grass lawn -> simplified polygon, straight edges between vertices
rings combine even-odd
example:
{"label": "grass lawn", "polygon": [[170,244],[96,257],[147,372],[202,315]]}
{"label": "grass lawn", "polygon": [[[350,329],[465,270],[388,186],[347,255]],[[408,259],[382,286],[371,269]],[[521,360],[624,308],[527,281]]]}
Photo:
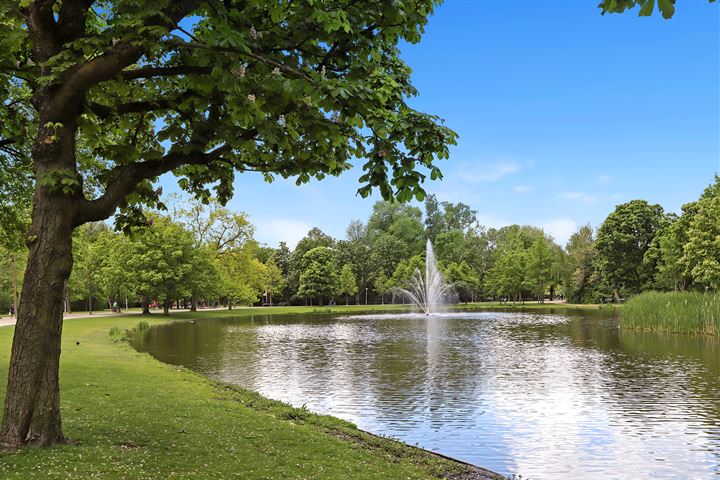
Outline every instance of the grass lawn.
{"label": "grass lawn", "polygon": [[[63,332],[61,372],[61,402],[65,434],[77,444],[42,449],[33,448],[11,453],[0,453],[0,478],[5,479],[275,479],[345,479],[496,478],[472,468],[393,441],[366,434],[348,423],[331,417],[320,416],[267,399],[253,392],[212,381],[185,369],[164,364],[134,350],[117,335],[108,334],[113,326],[124,332],[146,319],[151,325],[166,321],[227,315],[324,311],[328,308],[291,308],[258,308],[221,312],[177,313],[169,317],[130,315],[67,320]],[[13,327],[0,328],[0,371],[7,372]],[[332,311],[367,310],[366,306],[346,308],[337,306]],[[4,396],[5,382],[0,382],[0,396]],[[372,307],[374,311],[398,307]]]}

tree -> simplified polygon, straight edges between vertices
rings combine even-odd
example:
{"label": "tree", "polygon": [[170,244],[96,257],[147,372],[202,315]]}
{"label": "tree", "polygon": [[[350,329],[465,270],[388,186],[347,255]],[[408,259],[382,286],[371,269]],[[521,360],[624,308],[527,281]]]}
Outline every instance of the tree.
{"label": "tree", "polygon": [[446,231],[445,219],[436,196],[432,194],[426,197],[425,202],[425,218],[424,222],[427,236],[434,244],[437,235],[445,231]]}
{"label": "tree", "polygon": [[[193,234],[197,247],[207,247],[206,254],[221,256],[234,249],[240,248],[253,238],[254,226],[249,222],[245,213],[236,213],[221,205],[217,199],[211,198],[204,201],[193,201],[177,210],[176,215],[181,223]],[[199,272],[198,277],[191,287],[191,311],[197,311],[197,302],[200,297],[216,290],[217,282],[213,283],[214,278]],[[215,272],[214,263],[207,259],[208,272]]]}
{"label": "tree", "polygon": [[287,277],[288,286],[291,291],[298,292],[300,288],[300,275],[306,267],[304,257],[306,253],[315,248],[320,247],[334,248],[336,243],[334,238],[326,234],[316,227],[309,231],[307,235],[300,240],[292,253],[289,270]]}
{"label": "tree", "polygon": [[437,255],[438,261],[448,263],[452,262],[456,263],[460,263],[465,255],[467,249],[465,245],[465,240],[463,232],[459,230],[448,230],[437,235],[434,246]]}
{"label": "tree", "polygon": [[716,290],[720,288],[720,177],[716,176],[715,183],[709,186],[704,192],[697,204],[696,214],[692,217],[687,234],[687,242],[684,246],[682,262],[686,267],[686,273],[692,277],[694,283],[707,289]]}
{"label": "tree", "polygon": [[[143,298],[144,313],[149,313],[147,306],[150,299],[162,299],[164,315],[168,315],[170,306],[175,299],[189,295],[193,280],[193,260],[197,260],[193,253],[194,240],[191,234],[181,226],[172,222],[169,217],[154,217],[150,226],[133,232],[129,248],[124,260],[127,269],[133,273],[130,279],[131,289]],[[208,268],[204,262],[200,268]]]}
{"label": "tree", "polygon": [[392,287],[390,281],[384,271],[380,271],[376,277],[374,281],[374,288],[375,290],[381,298],[381,303],[384,304],[384,299],[385,295],[390,291]]}
{"label": "tree", "polygon": [[[0,145],[22,147],[31,153],[35,184],[33,217],[26,238],[30,251],[14,339],[0,442],[13,448],[28,444],[47,445],[63,441],[59,409],[58,371],[62,320],[62,288],[72,269],[72,231],[81,224],[104,220],[119,209],[115,224],[122,229],[142,220],[142,205],[161,206],[159,190],[152,187],[152,180],[167,172],[175,173],[182,188],[202,198],[210,198],[209,184],[223,203],[231,196],[235,172],[259,171],[269,181],[276,174],[303,182],[348,170],[352,156],[365,159],[359,194],[367,197],[376,187],[384,198],[395,196],[402,201],[423,197],[422,183],[428,170],[433,180],[441,176],[434,162],[445,157],[456,136],[435,117],[415,111],[405,101],[417,92],[410,83],[410,68],[399,59],[399,42],[417,42],[437,2],[399,0],[391,4],[348,0],[332,2],[332,10],[323,2],[160,0],[154,2],[104,1],[100,16],[91,10],[92,0],[37,0],[30,2],[4,2],[0,8],[0,88],[4,94],[3,119],[10,104],[22,121],[2,125]],[[10,175],[17,180],[23,169],[13,163]]]}
{"label": "tree", "polygon": [[[598,7],[602,9],[602,14],[609,13],[621,13],[628,9],[632,9],[636,6],[639,6],[639,16],[648,16],[652,15],[655,5],[655,0],[602,0]],[[675,0],[658,0],[658,7],[664,19],[671,19],[675,12]],[[712,3],[717,0],[707,0]]]}
{"label": "tree", "polygon": [[466,304],[469,299],[474,301],[474,295],[479,289],[480,279],[470,266],[464,260],[459,263],[452,262],[447,265],[443,270],[444,275],[447,280],[452,286],[459,296],[460,301],[464,300]]}
{"label": "tree", "polygon": [[326,247],[316,247],[305,254],[303,260],[304,267],[300,277],[300,283],[299,294],[309,297],[318,297],[320,306],[323,304],[323,297],[331,298],[337,293],[338,287],[337,257],[333,249]]}
{"label": "tree", "polygon": [[339,293],[344,294],[346,298],[346,305],[349,305],[348,295],[355,295],[358,291],[356,280],[351,267],[349,264],[344,264],[340,272],[339,281]]}
{"label": "tree", "polygon": [[73,298],[79,300],[88,299],[88,313],[93,314],[93,300],[96,295],[102,295],[99,276],[103,257],[109,252],[98,249],[98,237],[108,229],[103,222],[87,224],[76,231],[74,239],[73,252],[75,263],[72,274],[69,280],[69,289],[75,294]]}
{"label": "tree", "polygon": [[596,285],[597,277],[595,267],[595,256],[596,254],[594,233],[591,225],[586,225],[581,227],[571,235],[566,248],[569,259],[569,263],[568,267],[570,272],[571,282],[568,292],[568,298],[571,302],[578,303],[584,303],[591,300]]}
{"label": "tree", "polygon": [[643,258],[650,245],[663,222],[663,208],[659,205],[651,205],[642,200],[634,200],[627,203],[619,205],[606,219],[599,230],[596,243],[597,257],[597,263],[603,279],[613,291],[616,301],[620,300],[620,290],[626,290],[631,293],[637,292],[647,279],[642,264]]}
{"label": "tree", "polygon": [[370,253],[371,248],[366,226],[361,222],[356,220],[351,222],[346,231],[346,239],[338,242],[337,250],[340,263],[351,265],[356,281],[358,289],[356,295],[356,304],[360,304],[359,292],[366,288],[370,288],[370,282],[373,274]]}
{"label": "tree", "polygon": [[285,280],[280,269],[272,258],[265,265],[265,275],[264,279],[265,285],[265,290],[267,293],[267,301],[271,307],[273,304],[273,296],[275,292],[281,292],[285,285]]}
{"label": "tree", "polygon": [[401,260],[409,256],[409,252],[406,244],[400,240],[389,234],[382,234],[371,244],[370,259],[371,269],[376,275],[381,271],[386,278],[390,277]]}
{"label": "tree", "polygon": [[526,281],[531,291],[536,297],[539,302],[543,302],[545,292],[551,280],[551,269],[553,260],[551,249],[546,238],[542,237],[536,237],[527,255],[527,264]]}

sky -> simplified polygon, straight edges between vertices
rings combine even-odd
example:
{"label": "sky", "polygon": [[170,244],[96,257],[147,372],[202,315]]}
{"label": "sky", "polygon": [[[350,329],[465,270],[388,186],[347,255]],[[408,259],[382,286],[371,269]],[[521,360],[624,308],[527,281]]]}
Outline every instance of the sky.
{"label": "sky", "polygon": [[[556,0],[541,2],[534,0],[447,0],[434,14],[419,45],[402,45],[402,57],[413,70],[412,80],[420,95],[409,100],[413,108],[440,116],[459,136],[458,145],[451,149],[450,159],[439,162],[445,179],[425,184],[425,189],[441,201],[464,202],[477,211],[480,224],[493,228],[516,223],[542,227],[562,245],[581,224],[599,226],[616,205],[637,198],[660,204],[668,211],[678,212],[683,204],[695,200],[720,170],[720,6],[701,0],[679,0],[674,18],[665,21],[657,12],[651,18],[637,16],[637,11],[601,16],[596,1]],[[283,240],[292,248],[313,226],[341,239],[352,219],[367,219],[379,194],[364,200],[356,194],[362,170],[358,166],[340,176],[298,187],[290,180],[266,184],[258,174],[238,174],[230,208],[246,212],[256,227],[256,240],[273,247]],[[166,191],[174,191],[175,178],[162,178]]]}

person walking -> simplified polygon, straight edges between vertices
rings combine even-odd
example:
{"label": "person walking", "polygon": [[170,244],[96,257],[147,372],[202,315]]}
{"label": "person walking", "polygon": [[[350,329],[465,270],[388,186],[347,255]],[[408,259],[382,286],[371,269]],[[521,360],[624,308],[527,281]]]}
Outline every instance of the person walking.
{"label": "person walking", "polygon": [[14,303],[10,305],[9,312],[10,318],[14,318],[15,314],[15,307]]}

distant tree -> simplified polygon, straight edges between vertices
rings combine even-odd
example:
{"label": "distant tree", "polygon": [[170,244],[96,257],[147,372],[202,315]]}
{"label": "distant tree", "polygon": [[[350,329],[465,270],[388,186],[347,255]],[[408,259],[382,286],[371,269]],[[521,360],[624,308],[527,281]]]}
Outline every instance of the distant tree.
{"label": "distant tree", "polygon": [[589,224],[581,227],[571,235],[566,247],[568,254],[568,268],[570,272],[570,285],[568,291],[568,300],[574,303],[585,303],[592,300],[592,296],[597,285],[598,278],[595,268],[595,258],[596,254],[594,232],[592,227]]}
{"label": "distant tree", "polygon": [[306,266],[304,257],[306,253],[315,248],[320,247],[334,248],[337,245],[335,239],[321,231],[319,228],[315,227],[309,231],[307,235],[298,242],[291,256],[290,267],[287,277],[288,287],[292,292],[298,292],[300,288],[300,275],[305,270]]}
{"label": "distant tree", "polygon": [[240,247],[230,250],[223,255],[215,257],[215,264],[220,273],[220,294],[228,300],[228,309],[232,309],[234,305],[253,305],[265,289],[266,266],[257,259],[258,246],[256,241],[252,240],[247,242]]}
{"label": "distant tree", "polygon": [[634,200],[617,206],[615,210],[608,216],[598,231],[596,244],[597,256],[597,262],[602,278],[612,290],[616,300],[620,300],[621,292],[636,293],[648,278],[641,262],[663,222],[663,208],[659,205],[651,205],[643,200]]}
{"label": "distant tree", "polygon": [[332,248],[320,246],[312,249],[305,254],[303,258],[303,269],[300,275],[300,283],[299,294],[310,298],[317,297],[321,306],[324,298],[333,298],[338,292],[339,277],[337,267],[337,258],[336,253]]}
{"label": "distant tree", "polygon": [[345,295],[346,304],[348,306],[349,302],[348,295],[357,295],[358,289],[353,271],[349,264],[344,264],[340,272],[339,281],[339,293]]}
{"label": "distant tree", "polygon": [[107,231],[100,234],[97,240],[96,251],[104,254],[100,256],[99,277],[98,275],[99,288],[104,294],[109,307],[116,301],[120,302],[138,294],[134,289],[138,286],[134,281],[134,272],[130,268],[129,256],[133,245],[129,236]]}
{"label": "distant tree", "polygon": [[715,182],[706,189],[697,204],[696,214],[692,217],[687,233],[687,242],[684,246],[683,257],[681,261],[685,266],[685,273],[691,276],[694,283],[707,289],[720,290],[720,177],[716,177]]}
{"label": "distant tree", "polygon": [[402,203],[387,201],[382,201],[374,203],[372,213],[368,221],[367,226],[368,235],[373,239],[379,235],[391,233],[391,226],[398,220],[402,218],[410,218],[418,221],[422,221],[422,214],[419,208]]}
{"label": "distant tree", "polygon": [[534,239],[531,249],[527,253],[526,276],[525,281],[531,291],[539,302],[543,302],[546,290],[551,281],[551,269],[553,261],[552,252],[551,248],[547,239],[539,236]]}
{"label": "distant tree", "polygon": [[465,232],[477,223],[477,211],[473,210],[467,205],[463,203],[459,203],[443,202],[442,204],[444,211],[443,215],[446,228],[450,231],[457,230]]}
{"label": "distant tree", "polygon": [[450,283],[452,287],[459,296],[460,301],[464,300],[467,304],[468,299],[473,301],[475,295],[479,289],[480,284],[480,280],[475,271],[464,261],[458,263],[452,262],[446,265],[443,271],[446,280]]}
{"label": "distant tree", "polygon": [[420,274],[424,276],[425,268],[425,260],[423,256],[419,255],[416,255],[408,259],[401,260],[389,280],[391,288],[398,289],[409,289],[411,280],[415,275],[416,270],[420,272]]}
{"label": "distant tree", "polygon": [[448,263],[452,262],[457,263],[462,262],[467,252],[467,248],[465,244],[465,236],[461,230],[454,229],[440,233],[436,237],[434,247],[438,261]]}
{"label": "distant tree", "polygon": [[377,237],[371,246],[370,257],[371,269],[376,274],[382,272],[386,279],[390,277],[401,260],[409,256],[408,245],[390,234],[385,233]]}
{"label": "distant tree", "polygon": [[265,264],[264,281],[265,291],[267,294],[267,301],[271,307],[273,304],[273,295],[277,292],[281,292],[285,285],[285,280],[279,267],[274,262],[272,258],[267,262]]}
{"label": "distant tree", "polygon": [[375,278],[374,283],[374,288],[377,293],[381,299],[381,304],[384,304],[385,295],[391,291],[392,287],[390,280],[387,276],[384,271],[380,271]]}
{"label": "distant tree", "polygon": [[176,299],[190,294],[189,285],[191,281],[193,248],[195,242],[192,234],[167,217],[155,216],[148,227],[137,229],[132,236],[128,251],[123,254],[127,269],[133,274],[128,278],[133,290],[143,297],[144,313],[149,313],[147,305],[150,300],[159,298],[162,302],[164,314],[168,316],[171,303]]}
{"label": "distant tree", "polygon": [[440,205],[435,194],[431,194],[426,197],[424,206],[425,208],[425,218],[424,222],[427,236],[432,242],[435,242],[437,235],[447,230],[444,217]]}
{"label": "distant tree", "polygon": [[99,237],[109,229],[103,222],[85,224],[75,231],[73,243],[74,266],[73,271],[68,281],[68,289],[72,293],[71,298],[75,300],[87,300],[87,309],[91,315],[96,307],[93,303],[94,297],[98,296],[102,297],[104,293],[101,288],[100,273],[103,257],[109,253],[99,248]]}
{"label": "distant tree", "polygon": [[373,271],[372,261],[370,255],[371,248],[367,237],[365,228],[355,229],[352,226],[362,225],[354,222],[348,228],[347,239],[338,242],[337,249],[339,261],[343,264],[348,264],[352,269],[358,288],[356,295],[356,303],[360,303],[359,296],[359,292],[365,288],[369,288]]}
{"label": "distant tree", "polygon": [[[254,227],[249,221],[246,214],[241,212],[234,212],[224,206],[215,198],[206,198],[202,201],[194,199],[179,204],[179,208],[175,208],[175,217],[186,229],[190,231],[195,239],[195,244],[198,249],[204,248],[203,253],[212,256],[223,256],[230,252],[241,248],[253,238]],[[218,291],[219,282],[213,282],[212,276],[200,272],[190,286],[191,290],[191,311],[196,311],[198,300]],[[218,273],[211,258],[201,260],[198,256],[195,261],[200,262],[207,266],[209,272]]]}
{"label": "distant tree", "polygon": [[276,289],[273,293],[276,297],[280,297],[286,300],[289,300],[295,292],[291,290],[289,283],[290,274],[292,262],[292,253],[286,243],[287,242],[280,242],[278,248],[274,249],[270,256],[269,261],[277,266],[282,277],[282,287],[278,290]]}
{"label": "distant tree", "polygon": [[485,280],[485,287],[495,297],[505,297],[514,301],[523,301],[523,291],[528,287],[526,282],[528,249],[532,243],[533,236],[542,236],[542,231],[538,229],[529,229],[515,225],[509,227],[505,227],[496,232],[496,244],[493,254],[493,265],[487,273]]}

